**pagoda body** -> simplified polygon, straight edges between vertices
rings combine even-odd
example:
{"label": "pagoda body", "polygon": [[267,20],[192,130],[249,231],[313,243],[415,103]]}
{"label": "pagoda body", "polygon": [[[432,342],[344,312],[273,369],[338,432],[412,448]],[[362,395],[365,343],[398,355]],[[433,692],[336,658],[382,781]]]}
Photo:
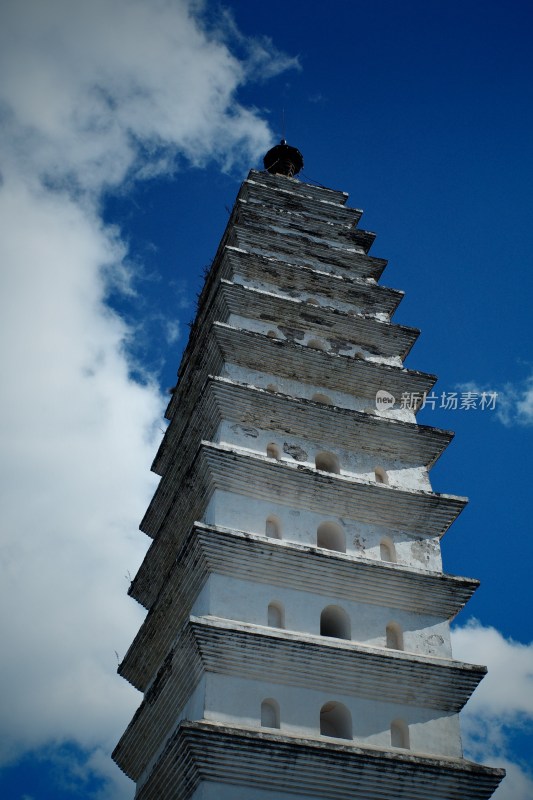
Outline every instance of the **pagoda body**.
{"label": "pagoda body", "polygon": [[[375,236],[356,227],[362,212],[347,207],[345,193],[308,185],[285,175],[252,170],[242,186],[200,298],[198,311],[167,412],[170,423],[152,468],[162,479],[140,527],[153,541],[129,593],[149,611],[118,672],[145,695],[141,705],[114,751],[114,760],[137,785],[136,800],[428,800],[489,799],[504,773],[463,760],[458,715],[486,669],[452,659],[448,623],[476,590],[476,580],[443,574],[439,540],[467,502],[461,497],[432,493],[428,472],[453,435],[415,422],[416,403],[399,407],[398,398],[430,392],[436,377],[402,367],[419,331],[390,322],[403,293],[377,283],[387,262],[367,255]],[[398,400],[393,406],[376,409],[375,395],[381,389]]]}

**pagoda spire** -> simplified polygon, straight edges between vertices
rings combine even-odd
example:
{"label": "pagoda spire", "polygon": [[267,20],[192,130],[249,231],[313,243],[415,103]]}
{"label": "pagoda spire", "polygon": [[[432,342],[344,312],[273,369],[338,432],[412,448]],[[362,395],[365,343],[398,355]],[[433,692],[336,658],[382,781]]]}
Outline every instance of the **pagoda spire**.
{"label": "pagoda spire", "polygon": [[303,157],[298,149],[287,144],[286,140],[282,139],[279,144],[270,149],[264,157],[263,161],[265,169],[271,174],[278,174],[293,177],[299,173],[303,168],[304,164]]}

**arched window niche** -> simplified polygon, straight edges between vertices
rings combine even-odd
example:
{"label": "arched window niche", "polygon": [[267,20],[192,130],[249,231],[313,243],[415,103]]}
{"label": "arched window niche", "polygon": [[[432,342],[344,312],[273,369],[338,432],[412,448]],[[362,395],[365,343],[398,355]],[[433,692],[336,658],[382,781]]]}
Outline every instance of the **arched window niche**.
{"label": "arched window niche", "polygon": [[269,603],[267,612],[268,626],[270,627],[283,629],[285,626],[284,612],[284,608],[282,604],[276,601]]}
{"label": "arched window niche", "polygon": [[347,613],[342,607],[335,605],[330,605],[322,610],[320,620],[320,634],[323,636],[351,640],[351,623],[350,618]]}
{"label": "arched window niche", "polygon": [[266,453],[267,457],[278,460],[280,460],[281,456],[280,448],[277,444],[273,443],[268,443],[266,449]]}
{"label": "arched window niche", "polygon": [[388,477],[386,471],[381,467],[376,467],[374,471],[375,481],[381,484],[388,485]]}
{"label": "arched window niche", "polygon": [[333,405],[332,399],[326,394],[318,392],[314,394],[311,398],[312,401],[324,404],[325,405]]}
{"label": "arched window niche", "polygon": [[309,347],[317,350],[324,351],[324,352],[328,350],[328,345],[320,339],[316,338],[311,338],[313,339],[308,340],[307,345]]}
{"label": "arched window niche", "polygon": [[383,537],[380,543],[380,557],[382,561],[387,562],[396,563],[397,559],[395,546],[392,540],[388,537]]}
{"label": "arched window niche", "polygon": [[391,742],[391,746],[404,749],[410,749],[410,738],[408,725],[401,719],[396,719],[391,722],[390,728]]}
{"label": "arched window niche", "polygon": [[279,705],[276,700],[269,698],[261,701],[261,727],[280,729],[280,710]]}
{"label": "arched window niche", "polygon": [[331,701],[324,704],[320,711],[320,733],[324,736],[347,739],[352,740],[352,723],[351,714],[348,708],[342,704],[334,701]]}
{"label": "arched window niche", "polygon": [[389,622],[386,627],[386,648],[397,650],[404,650],[403,633],[399,624],[395,622]]}
{"label": "arched window niche", "polygon": [[336,522],[327,521],[320,524],[317,529],[317,546],[322,548],[345,553],[346,551],[346,543],[344,531],[342,529]]}
{"label": "arched window niche", "polygon": [[316,469],[335,474],[340,474],[340,466],[338,457],[334,454],[326,451],[323,451],[316,454],[315,459],[315,465]]}
{"label": "arched window niche", "polygon": [[265,525],[265,533],[267,537],[277,539],[282,539],[281,529],[281,525],[280,521],[278,517],[274,515],[269,515],[266,520]]}

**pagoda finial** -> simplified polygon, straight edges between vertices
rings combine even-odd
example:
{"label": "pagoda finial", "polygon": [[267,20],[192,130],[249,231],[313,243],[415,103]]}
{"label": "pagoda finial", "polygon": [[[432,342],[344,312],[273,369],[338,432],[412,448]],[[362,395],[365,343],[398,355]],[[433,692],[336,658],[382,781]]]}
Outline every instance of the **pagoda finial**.
{"label": "pagoda finial", "polygon": [[291,177],[299,173],[304,164],[302,155],[298,149],[288,145],[285,139],[282,139],[280,143],[269,150],[263,160],[264,166],[267,171],[272,174],[280,174]]}

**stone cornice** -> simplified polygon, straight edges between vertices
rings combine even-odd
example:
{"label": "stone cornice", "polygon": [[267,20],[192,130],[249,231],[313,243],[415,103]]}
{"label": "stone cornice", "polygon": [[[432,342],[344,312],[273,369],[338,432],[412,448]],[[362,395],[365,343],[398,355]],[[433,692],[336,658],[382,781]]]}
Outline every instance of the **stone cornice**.
{"label": "stone cornice", "polygon": [[410,350],[420,333],[417,329],[381,321],[370,315],[350,314],[333,309],[323,308],[308,304],[298,299],[289,299],[274,293],[241,285],[222,278],[217,299],[206,319],[209,323],[216,320],[223,322],[228,321],[229,314],[236,314],[247,318],[287,327],[293,326],[327,338],[343,340],[364,348],[376,355],[385,357],[398,356],[404,358]]}
{"label": "stone cornice", "polygon": [[[345,263],[344,256],[348,254],[367,254],[376,238],[375,233],[356,227],[355,214],[351,225],[338,225],[336,218],[331,220],[312,216],[305,216],[297,211],[289,211],[286,204],[275,207],[268,203],[263,191],[259,190],[254,193],[249,192],[247,200],[240,194],[236,201],[235,227],[242,227],[259,232],[264,231],[282,235],[290,240],[294,239],[307,242],[307,247],[312,249],[315,244],[328,248],[330,257],[326,263],[332,264],[331,256],[341,255],[343,268]],[[372,277],[377,281],[386,265],[386,260],[372,257],[366,264],[365,268],[361,273],[361,277]]]}
{"label": "stone cornice", "polygon": [[[256,187],[253,191],[249,184],[245,184],[236,201],[237,209],[236,223],[251,227],[275,230],[284,229],[290,237],[294,235],[307,239],[311,244],[319,239],[336,248],[347,251],[356,247],[359,253],[363,248],[366,252],[376,239],[375,234],[357,227],[361,214],[346,207],[322,207],[320,215],[304,211],[305,203],[287,195],[281,197],[278,192],[274,198],[271,191]],[[386,264],[386,260],[374,258],[371,264],[372,277],[377,278]]]}
{"label": "stone cornice", "polygon": [[323,692],[326,686],[330,696],[346,696],[432,709],[436,712],[458,713],[487,671],[485,667],[380,648],[364,646],[357,643],[236,622],[215,617],[191,617],[181,631],[174,646],[147,692],[141,705],[121,739],[113,755],[123,770],[135,780],[139,779],[156,752],[162,737],[168,733],[201,676],[207,672],[250,680],[305,688]]}
{"label": "stone cornice", "polygon": [[[178,375],[182,375],[198,340],[205,331],[206,319],[212,319],[212,307],[215,301],[221,280],[232,280],[239,273],[245,280],[265,281],[278,285],[287,293],[302,293],[306,296],[317,295],[333,301],[337,299],[358,309],[360,317],[370,317],[380,313],[389,315],[393,313],[404,296],[404,292],[377,285],[372,281],[366,281],[333,275],[315,270],[309,267],[293,265],[281,260],[261,256],[230,247],[220,247],[200,296],[198,312],[182,357]],[[172,398],[166,416],[172,416],[174,403]],[[312,311],[321,311],[315,306]],[[417,329],[405,328],[412,331]]]}
{"label": "stone cornice", "polygon": [[374,403],[377,390],[386,390],[399,400],[403,393],[416,396],[416,408],[420,405],[424,392],[429,393],[437,380],[436,376],[416,371],[322,351],[295,342],[273,339],[264,334],[250,331],[215,321],[204,340],[204,346],[198,354],[193,351],[189,360],[182,362],[182,372],[179,383],[168,408],[168,416],[172,417],[179,403],[188,395],[188,402],[194,404],[208,375],[220,374],[225,364],[230,363],[291,379],[295,379],[331,390],[352,394]]}
{"label": "stone cornice", "polygon": [[209,376],[199,398],[188,414],[176,413],[167,429],[152,467],[153,471],[161,475],[174,463],[173,470],[179,469],[179,462],[183,462],[185,452],[195,451],[201,438],[212,439],[222,419],[265,430],[279,431],[286,435],[292,435],[358,452],[366,452],[399,460],[406,465],[431,467],[454,437],[452,432],[334,406],[272,392],[217,376]]}
{"label": "stone cornice", "polygon": [[[281,502],[292,507],[333,513],[363,522],[421,535],[443,535],[467,503],[467,499],[460,496],[417,490],[395,488],[349,475],[327,473],[295,463],[275,460],[234,447],[203,441],[197,457],[208,465],[213,486],[254,498]],[[185,487],[163,480],[159,485],[142,524],[141,529],[150,536],[156,536],[161,524],[173,517],[172,506]]]}
{"label": "stone cornice", "polygon": [[298,224],[311,225],[313,230],[324,230],[341,236],[347,231],[351,231],[359,222],[363,214],[362,210],[349,207],[343,204],[301,195],[278,185],[269,185],[252,178],[244,181],[239,192],[237,202],[245,202],[268,210],[276,219],[279,215],[293,217]]}
{"label": "stone cornice", "polygon": [[347,275],[339,275],[302,265],[296,265],[285,259],[278,257],[267,257],[227,245],[222,252],[216,266],[219,277],[231,279],[234,274],[240,274],[251,280],[264,280],[278,286],[282,292],[295,291],[306,296],[318,295],[354,306],[364,313],[373,314],[380,313],[393,314],[404,296],[404,292],[364,279]]}
{"label": "stone cornice", "polygon": [[136,796],[137,800],[190,800],[201,780],[248,787],[250,797],[260,788],[280,796],[287,791],[330,800],[372,800],[404,797],[410,800],[488,800],[504,775],[504,770],[477,765],[460,759],[430,757],[399,750],[374,748],[341,743],[321,738],[313,740],[273,732],[245,729],[202,721],[198,722],[183,722],[170,737]]}
{"label": "stone cornice", "polygon": [[274,339],[262,334],[238,328],[216,321],[211,328],[225,360],[255,369],[259,368],[277,375],[309,381],[331,389],[355,394],[373,401],[378,390],[384,389],[400,397],[403,392],[412,393],[429,392],[437,380],[436,376],[422,372],[323,351],[295,342]]}
{"label": "stone cornice", "polygon": [[[202,617],[191,616],[189,622],[206,671],[219,674],[236,675],[253,680],[266,680],[285,685],[300,686],[341,694],[416,706],[454,713],[461,709],[487,671],[486,667],[452,660],[363,645],[355,642],[248,624],[210,616]],[[181,649],[179,639],[176,643],[177,660]]]}
{"label": "stone cornice", "polygon": [[357,238],[358,229],[354,229],[354,247],[361,247],[366,252],[361,252],[354,249],[341,249],[323,241],[315,240],[296,231],[276,230],[272,227],[265,229],[258,222],[251,224],[250,211],[243,213],[243,206],[237,206],[236,216],[228,236],[227,244],[267,256],[275,256],[297,265],[303,265],[363,278],[379,279],[386,265],[386,260],[369,257],[366,253],[374,237],[366,232],[360,232]]}
{"label": "stone cornice", "polygon": [[210,575],[217,574],[271,586],[294,588],[294,576],[298,574],[298,589],[346,600],[388,607],[444,619],[453,617],[471,597],[479,581],[362,558],[279,540],[267,539],[263,536],[196,523],[181,547],[163,588],[119,667],[119,673],[143,692],[171,647],[177,631],[188,616],[199,593]]}
{"label": "stone cornice", "polygon": [[[254,191],[267,187],[278,192],[287,192],[295,197],[304,199],[306,203],[319,203],[322,207],[333,206],[338,206],[342,208],[346,204],[349,194],[343,191],[306,183],[294,178],[289,178],[279,175],[274,176],[265,171],[250,170],[245,183],[254,187]],[[349,209],[351,211],[362,214],[362,211]]]}
{"label": "stone cornice", "polygon": [[141,523],[141,529],[155,539],[130,587],[130,594],[148,608],[152,605],[172,564],[179,540],[187,534],[195,520],[200,520],[214,490],[219,489],[257,499],[263,499],[297,508],[304,508],[324,515],[335,514],[368,523],[423,536],[442,535],[464,507],[467,498],[428,492],[402,490],[341,475],[335,475],[284,462],[280,462],[233,448],[202,442],[192,467],[178,484],[162,480]]}

